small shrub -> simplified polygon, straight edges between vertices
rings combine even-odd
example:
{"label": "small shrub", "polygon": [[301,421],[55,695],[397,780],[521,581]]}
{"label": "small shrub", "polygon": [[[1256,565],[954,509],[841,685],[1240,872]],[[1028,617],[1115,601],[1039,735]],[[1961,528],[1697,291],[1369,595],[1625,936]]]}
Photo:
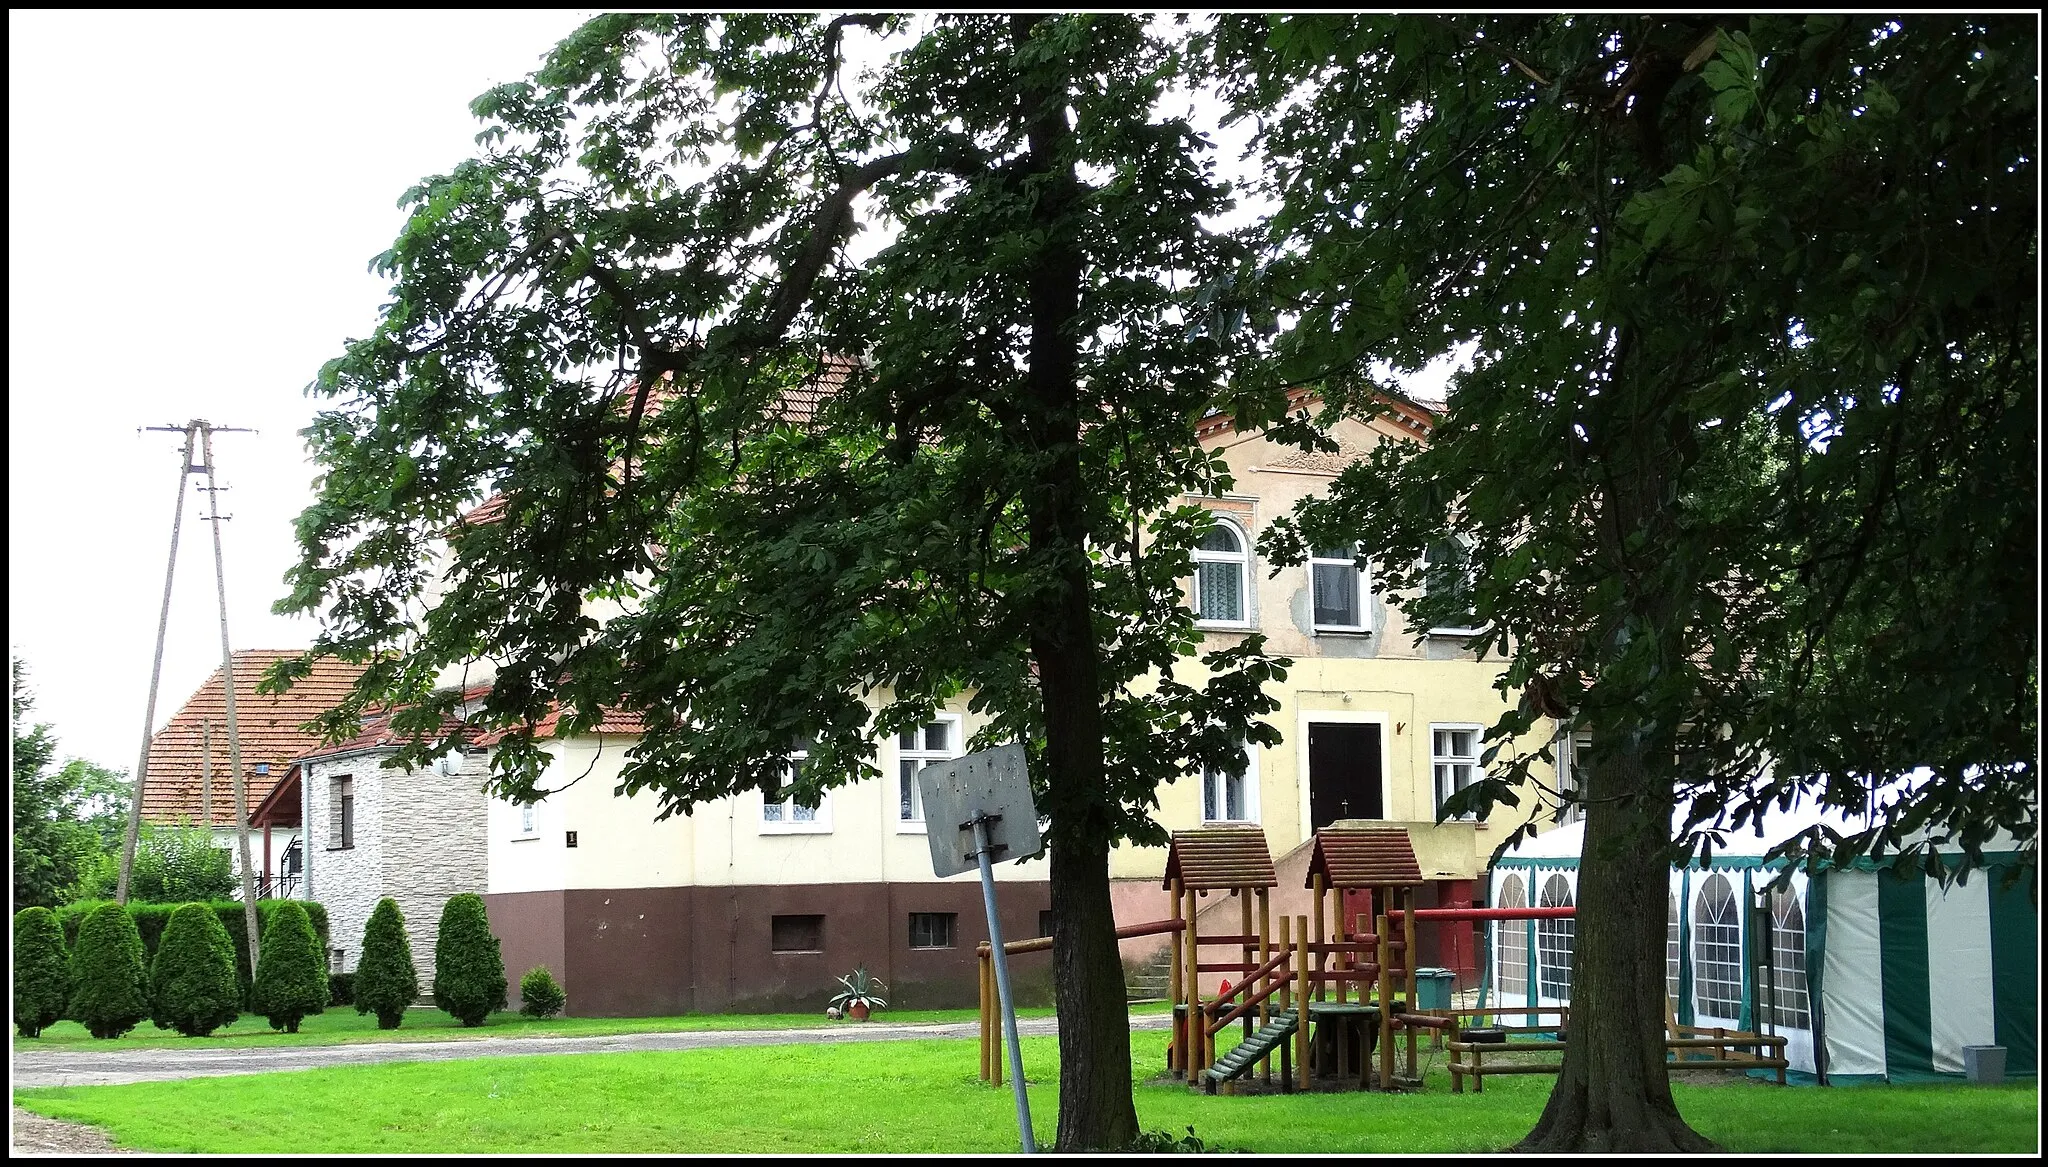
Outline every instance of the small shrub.
{"label": "small shrub", "polygon": [[119,1038],[150,1015],[147,972],[142,941],[131,916],[119,904],[104,904],[91,913],[80,926],[78,943],[72,954],[70,971],[73,988],[70,1015],[84,1025],[95,1038]]}
{"label": "small shrub", "polygon": [[309,918],[297,901],[278,900],[262,935],[254,988],[255,1010],[267,1017],[272,1028],[295,1034],[304,1016],[323,1012],[329,993],[322,954],[316,947],[316,937]]}
{"label": "small shrub", "polygon": [[380,900],[366,924],[355,975],[354,1006],[358,1014],[376,1013],[379,1029],[395,1029],[400,1025],[405,1011],[419,995],[418,980],[401,911],[394,900],[388,897]]}
{"label": "small shrub", "polygon": [[560,1013],[566,1005],[566,994],[545,966],[537,966],[525,973],[520,982],[522,1002],[520,1013],[537,1020],[552,1017]]}
{"label": "small shrub", "polygon": [[63,937],[55,915],[45,907],[29,907],[16,914],[14,922],[13,1017],[20,1035],[31,1039],[39,1036],[41,1031],[63,1017],[70,1000],[71,983]]}
{"label": "small shrub", "polygon": [[233,943],[210,905],[193,903],[180,906],[171,917],[151,964],[150,993],[153,1019],[158,1027],[174,1029],[188,1037],[209,1036],[214,1030],[233,1023],[239,1015],[242,997],[236,974]]}
{"label": "small shrub", "polygon": [[354,1004],[353,989],[354,973],[330,973],[328,978],[329,984],[328,1006],[333,1007],[345,1007]]}
{"label": "small shrub", "polygon": [[433,990],[435,1005],[460,1020],[465,1027],[480,1026],[492,1010],[506,1009],[508,988],[499,941],[489,929],[487,912],[482,897],[471,892],[454,896],[445,904],[436,941]]}
{"label": "small shrub", "polygon": [[1124,1149],[1124,1153],[1213,1153],[1224,1149],[1208,1145],[1196,1135],[1193,1127],[1188,1125],[1186,1136],[1176,1137],[1166,1131],[1143,1131]]}

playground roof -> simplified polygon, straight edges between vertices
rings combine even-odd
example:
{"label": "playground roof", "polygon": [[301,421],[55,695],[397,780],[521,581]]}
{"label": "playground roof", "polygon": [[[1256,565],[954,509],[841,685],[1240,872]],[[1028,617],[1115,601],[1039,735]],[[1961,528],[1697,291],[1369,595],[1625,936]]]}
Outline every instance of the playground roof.
{"label": "playground roof", "polygon": [[1327,886],[1341,888],[1420,884],[1424,882],[1409,834],[1405,828],[1351,828],[1324,826],[1316,831],[1314,848],[1303,886],[1310,886],[1316,874],[1324,875]]}
{"label": "playground roof", "polygon": [[1162,887],[1171,889],[1177,878],[1184,888],[1195,890],[1217,890],[1247,887],[1276,887],[1277,877],[1263,830],[1256,827],[1216,827],[1197,830],[1177,831],[1173,833]]}

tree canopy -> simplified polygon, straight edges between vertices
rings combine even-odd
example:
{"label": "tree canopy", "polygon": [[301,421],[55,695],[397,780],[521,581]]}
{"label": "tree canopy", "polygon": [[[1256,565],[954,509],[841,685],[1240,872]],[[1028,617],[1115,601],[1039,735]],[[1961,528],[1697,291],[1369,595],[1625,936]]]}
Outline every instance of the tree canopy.
{"label": "tree canopy", "polygon": [[49,725],[28,721],[35,701],[22,660],[11,661],[12,822],[13,892],[16,910],[31,906],[56,907],[84,894],[104,849],[118,846],[131,784],[123,774],[74,757],[52,771],[59,744]]}

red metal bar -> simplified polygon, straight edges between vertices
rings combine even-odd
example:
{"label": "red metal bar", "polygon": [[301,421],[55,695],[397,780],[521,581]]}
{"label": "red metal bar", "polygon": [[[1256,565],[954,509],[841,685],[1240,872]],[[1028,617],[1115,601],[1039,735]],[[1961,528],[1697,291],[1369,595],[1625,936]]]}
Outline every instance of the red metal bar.
{"label": "red metal bar", "polygon": [[[1413,913],[1418,922],[1437,920],[1463,921],[1486,920],[1515,920],[1569,918],[1575,917],[1575,907],[1561,907],[1507,908],[1458,908],[1416,909]],[[1405,913],[1398,910],[1388,912],[1389,918],[1400,919]]]}

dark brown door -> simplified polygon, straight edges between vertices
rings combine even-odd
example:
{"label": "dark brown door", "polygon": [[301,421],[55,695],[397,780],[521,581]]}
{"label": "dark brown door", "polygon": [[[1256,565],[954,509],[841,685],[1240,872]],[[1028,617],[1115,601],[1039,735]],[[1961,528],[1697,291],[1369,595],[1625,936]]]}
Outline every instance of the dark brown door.
{"label": "dark brown door", "polygon": [[1382,792],[1380,726],[1375,724],[1310,723],[1308,734],[1311,830],[1341,819],[1385,819]]}

